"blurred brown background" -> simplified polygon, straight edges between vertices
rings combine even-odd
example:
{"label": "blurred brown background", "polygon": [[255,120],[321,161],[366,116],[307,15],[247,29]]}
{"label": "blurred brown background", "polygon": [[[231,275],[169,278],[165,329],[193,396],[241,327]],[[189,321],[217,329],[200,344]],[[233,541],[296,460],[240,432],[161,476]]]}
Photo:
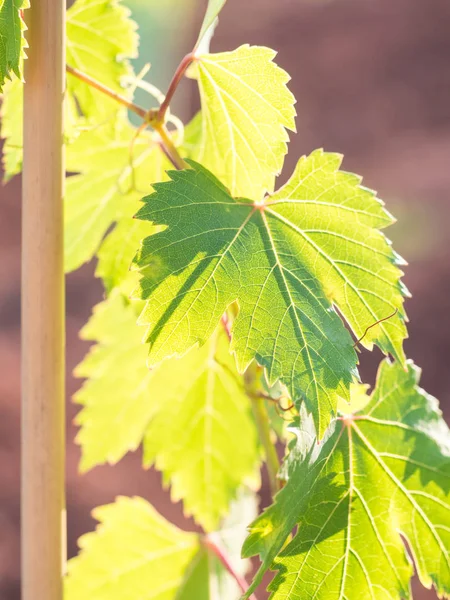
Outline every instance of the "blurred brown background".
{"label": "blurred brown background", "polygon": [[[404,279],[413,296],[406,304],[411,322],[405,351],[423,370],[422,386],[441,400],[443,410],[450,416],[450,256],[449,241],[450,209],[450,2],[446,0],[228,0],[212,45],[214,51],[233,49],[243,43],[268,45],[279,51],[277,62],[292,75],[291,88],[298,100],[297,135],[291,137],[287,173],[300,155],[320,146],[345,154],[344,168],[362,174],[366,185],[376,189],[399,221],[388,233],[398,251],[410,262]],[[20,325],[20,178],[15,179],[0,191],[0,600],[19,599],[19,459],[20,382],[19,375]],[[78,448],[73,443],[75,429],[70,423],[77,410],[69,401],[78,384],[70,374],[89,346],[78,339],[77,333],[88,318],[93,305],[102,298],[101,284],[93,278],[93,264],[67,277],[67,478],[69,556],[76,554],[76,539],[94,526],[89,511],[96,505],[112,501],[119,494],[141,494],[180,526],[193,527],[183,518],[180,506],[171,504],[166,493],[161,492],[158,473],[141,471],[139,453],[126,457],[118,466],[99,468],[82,477],[77,475]],[[152,78],[164,88],[180,58],[192,47],[204,2],[193,0],[130,0],[129,4],[142,24],[141,62],[153,62]],[[198,104],[186,82],[177,98],[178,113],[187,118]],[[372,383],[380,354],[362,354],[361,372]],[[436,597],[414,583],[414,597],[423,600]],[[263,504],[268,502],[267,489],[263,488]]]}

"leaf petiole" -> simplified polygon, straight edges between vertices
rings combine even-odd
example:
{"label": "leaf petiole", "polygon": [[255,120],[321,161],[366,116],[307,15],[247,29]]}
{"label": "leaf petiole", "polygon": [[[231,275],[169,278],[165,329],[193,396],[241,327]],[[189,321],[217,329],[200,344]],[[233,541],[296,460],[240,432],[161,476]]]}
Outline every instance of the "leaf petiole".
{"label": "leaf petiole", "polygon": [[148,111],[136,104],[130,101],[125,97],[107,87],[88,75],[73,67],[66,65],[66,72],[74,76],[85,83],[107,95],[121,104],[125,106],[146,121],[148,118]]}
{"label": "leaf petiole", "polygon": [[182,60],[176,70],[173,77],[168,89],[167,93],[159,109],[158,114],[158,118],[161,123],[164,123],[166,113],[169,107],[170,103],[179,84],[186,71],[189,66],[193,61],[195,57],[193,53],[188,53]]}
{"label": "leaf petiole", "polygon": [[[204,536],[202,539],[202,543],[206,550],[212,553],[222,564],[228,572],[235,580],[242,592],[245,594],[248,590],[249,586],[245,578],[238,573],[233,566],[223,547],[220,546],[217,542],[213,540],[211,536]],[[256,596],[253,593],[248,600],[257,600]]]}

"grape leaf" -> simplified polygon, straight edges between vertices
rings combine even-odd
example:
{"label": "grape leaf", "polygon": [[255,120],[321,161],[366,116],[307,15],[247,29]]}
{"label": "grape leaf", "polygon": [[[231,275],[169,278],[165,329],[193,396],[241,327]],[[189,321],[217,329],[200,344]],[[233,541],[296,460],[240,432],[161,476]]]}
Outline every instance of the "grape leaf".
{"label": "grape leaf", "polygon": [[[136,272],[130,272],[130,266],[142,239],[160,230],[146,222],[122,215],[113,230],[106,236],[97,253],[98,261],[96,275],[102,278],[108,293],[115,287],[120,286],[124,294],[129,297],[138,284],[138,277]],[[155,148],[156,154],[151,154],[152,165],[146,160],[139,169],[138,174],[141,180],[139,189],[146,189],[155,181],[161,181],[166,179],[165,171],[170,165],[159,148]],[[201,120],[199,112],[185,127],[182,146],[178,150],[184,155],[189,156],[194,150],[199,140]],[[129,206],[129,215],[134,215],[140,206],[129,194],[126,201]],[[129,157],[124,155],[124,165],[129,163]],[[76,156],[76,164],[80,163],[81,157]]]}
{"label": "grape leaf", "polygon": [[[132,218],[122,217],[113,229],[103,241],[97,253],[98,262],[96,271],[96,275],[102,279],[108,294],[115,288],[119,287],[126,296],[130,296],[138,283],[138,279],[135,272],[130,272],[130,265],[137,249],[144,238],[158,231],[158,228],[150,226],[149,224]],[[160,179],[164,179],[163,175]]]}
{"label": "grape leaf", "polygon": [[[385,360],[380,367],[376,388],[364,409],[352,415],[346,414],[334,424],[327,438],[319,446],[314,439],[304,448],[305,440],[299,433],[299,445],[292,450],[287,462],[288,483],[276,497],[275,503],[252,523],[243,551],[246,557],[260,552],[265,559],[251,589],[259,582],[265,570],[270,567],[279,570],[269,588],[273,599],[358,600],[362,598],[411,598],[409,583],[414,570],[405,549],[407,545],[422,584],[429,588],[434,584],[439,596],[450,593],[450,432],[441,417],[437,401],[417,386],[420,372],[409,360],[405,371],[399,363]],[[283,548],[292,530],[298,523],[298,534]]]}
{"label": "grape leaf", "polygon": [[[65,271],[72,271],[91,259],[99,247],[104,235],[113,223],[123,218],[130,222],[139,205],[139,200],[145,191],[150,191],[152,182],[164,179],[164,173],[170,164],[161,152],[157,142],[149,133],[145,132],[136,140],[132,149],[131,143],[135,134],[135,129],[125,118],[117,120],[113,130],[108,123],[85,132],[69,147],[67,160],[70,171],[76,168],[83,172],[68,179],[66,183],[65,216]],[[134,253],[125,246],[103,248],[102,265],[98,272],[105,277],[108,289],[117,282],[124,272],[124,264],[129,257],[128,267]],[[114,273],[116,257],[121,272]],[[144,230],[142,224],[137,229],[145,235]],[[154,228],[150,228],[147,235],[151,235]],[[123,251],[124,257],[118,256]]]}
{"label": "grape leaf", "polygon": [[0,5],[0,93],[6,79],[10,79],[13,72],[20,79],[22,76],[21,64],[24,57],[24,50],[27,46],[23,33],[26,28],[22,18],[21,11],[29,7],[29,0],[1,0]]}
{"label": "grape leaf", "polygon": [[[127,59],[136,56],[138,42],[135,23],[129,18],[129,10],[125,8],[116,0],[77,0],[67,12],[67,60],[70,65],[79,69],[116,91],[126,96],[132,95],[120,85],[121,78],[132,73]],[[106,118],[120,116],[123,120],[124,110],[113,100],[69,74],[67,83],[69,92],[65,97],[65,133],[66,141],[70,141],[77,136],[79,128],[86,126],[86,120],[101,121],[104,128]],[[22,170],[23,86],[20,80],[15,79],[5,85],[1,114],[2,136],[5,140],[3,151],[4,176],[5,182]],[[75,164],[71,158],[71,149],[69,144],[67,150],[68,167],[77,172],[81,169],[81,164]],[[79,112],[81,107],[86,119],[80,119]]]}
{"label": "grape leaf", "polygon": [[[137,57],[138,41],[137,26],[130,18],[130,11],[117,0],[77,0],[67,12],[67,63],[115,91],[131,98],[131,91],[125,91],[121,85],[121,79],[132,74],[128,59]],[[69,74],[67,80],[69,92],[75,96],[81,110],[86,117],[105,118],[112,117],[117,113],[118,105],[116,101]]]}
{"label": "grape leaf", "polygon": [[139,321],[148,326],[147,340],[150,344],[149,364],[154,365],[169,356],[181,355],[194,345],[204,343],[212,334],[221,316],[229,305],[237,300],[241,309],[233,327],[232,350],[236,353],[238,368],[242,373],[254,357],[265,368],[270,386],[278,379],[285,383],[295,401],[304,397],[309,411],[313,411],[320,438],[324,434],[339,398],[348,399],[350,382],[356,373],[356,356],[351,338],[333,307],[337,306],[358,337],[376,321],[397,310],[391,319],[369,329],[362,343],[370,348],[374,343],[403,360],[402,342],[405,332],[399,260],[378,228],[390,224],[391,218],[372,192],[359,186],[360,178],[339,170],[341,156],[316,151],[308,157],[301,158],[290,181],[274,195],[263,202],[232,198],[226,188],[201,165],[188,160],[192,168],[181,172],[170,172],[171,181],[154,185],[155,193],[145,199],[137,217],[167,228],[144,241],[134,263],[142,275],[137,295],[148,301]]}
{"label": "grape leaf", "polygon": [[95,532],[84,535],[79,542],[81,550],[80,554],[68,562],[68,573],[65,583],[65,600],[116,600],[150,598],[157,600],[173,600],[179,590],[189,578],[189,567],[201,548],[198,534],[184,532],[168,522],[144,499],[120,497],[115,503],[96,508],[92,515],[101,522]]}
{"label": "grape leaf", "polygon": [[234,51],[217,54],[205,54],[196,58],[191,72],[198,80],[201,99],[203,120],[203,134],[201,143],[193,158],[210,170],[230,189],[232,195],[260,199],[264,193],[273,191],[275,177],[281,170],[287,149],[288,136],[285,128],[295,131],[295,99],[286,86],[290,76],[272,61],[276,53],[269,48],[244,45]]}
{"label": "grape leaf", "polygon": [[[230,576],[214,556],[208,553],[202,544],[198,534],[185,532],[166,521],[148,502],[141,498],[120,497],[112,504],[96,508],[92,515],[101,522],[96,531],[82,536],[79,541],[81,550],[78,556],[68,561],[68,574],[65,581],[65,600],[114,600],[151,598],[158,600],[238,600],[240,594]],[[238,549],[245,534],[245,526],[255,513],[255,496],[245,491],[232,506],[230,516],[224,523],[224,530],[213,534],[215,539],[228,551],[228,557],[235,570],[243,574],[247,570],[248,562],[240,559]]]}
{"label": "grape leaf", "polygon": [[104,462],[116,463],[129,450],[135,450],[143,440],[144,448],[144,464],[154,463],[172,485],[173,500],[183,499],[186,513],[191,514],[207,530],[213,530],[227,510],[241,483],[258,481],[259,449],[249,401],[244,392],[229,350],[229,341],[221,328],[202,349],[194,349],[180,360],[171,360],[150,371],[146,366],[146,346],[141,342],[142,332],[136,324],[136,312],[119,293],[114,292],[109,299],[97,307],[91,320],[82,332],[84,338],[99,342],[75,371],[77,376],[89,378],[74,399],[85,407],[77,416],[76,423],[81,426],[77,439],[82,448],[81,470],[85,471]]}

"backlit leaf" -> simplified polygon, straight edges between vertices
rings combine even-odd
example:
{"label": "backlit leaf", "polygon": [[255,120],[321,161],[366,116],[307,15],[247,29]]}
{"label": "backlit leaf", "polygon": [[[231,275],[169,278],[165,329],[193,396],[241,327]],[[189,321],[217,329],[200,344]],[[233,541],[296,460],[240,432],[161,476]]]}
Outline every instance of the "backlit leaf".
{"label": "backlit leaf", "polygon": [[[418,387],[419,370],[408,361],[406,371],[399,364],[385,361],[381,365],[375,390],[365,409],[352,415],[346,414],[332,426],[330,433],[320,445],[313,439],[307,439],[297,429],[298,443],[293,448],[287,462],[288,481],[273,505],[252,524],[244,549],[245,556],[261,553],[264,560],[253,587],[260,581],[263,573],[270,567],[279,571],[270,585],[273,600],[324,600],[397,599],[411,597],[409,586],[413,568],[406,549],[410,552],[422,584],[428,588],[434,585],[440,596],[450,592],[450,432],[441,417],[437,401]],[[299,529],[293,540],[283,548],[292,530],[297,524]]]}
{"label": "backlit leaf", "polygon": [[[133,73],[127,59],[137,57],[138,37],[136,31],[136,24],[129,18],[130,12],[119,0],[77,0],[67,12],[67,64],[79,70],[122,95],[132,95],[121,87],[121,78]],[[118,109],[118,103],[68,73],[67,80],[69,92],[75,96],[83,114],[88,117],[104,118],[114,116]]]}
{"label": "backlit leaf", "polygon": [[[164,179],[164,172],[170,165],[151,134],[145,132],[132,144],[136,129],[124,119],[117,121],[114,130],[107,124],[85,132],[68,148],[68,169],[77,168],[83,172],[68,179],[66,183],[65,216],[65,271],[72,271],[91,259],[98,249],[103,238],[111,225],[124,218],[131,225],[132,217],[139,207],[139,200],[144,193],[151,191],[151,183]],[[98,273],[104,277],[108,289],[117,284],[128,269],[132,257],[140,242],[132,235],[138,231],[145,235],[145,225],[140,224],[129,234],[137,245],[130,249],[125,240],[124,245],[103,248],[101,265]],[[148,236],[155,228],[147,228]]]}
{"label": "backlit leaf", "polygon": [[294,97],[286,86],[290,76],[272,61],[276,53],[269,48],[244,45],[232,52],[202,55],[197,58],[191,71],[198,80],[202,105],[203,135],[201,143],[193,158],[210,170],[229,188],[232,195],[261,199],[265,192],[273,192],[275,177],[281,170],[287,149],[288,136],[285,128],[295,131]]}
{"label": "backlit leaf", "polygon": [[93,515],[101,523],[95,532],[84,535],[79,541],[81,551],[79,555],[68,562],[68,573],[65,583],[65,600],[141,600],[146,597],[155,600],[174,600],[190,574],[189,569],[200,548],[199,535],[185,532],[166,521],[145,499],[121,497],[113,504],[95,508]]}
{"label": "backlit leaf", "polygon": [[[129,10],[121,5],[120,0],[77,0],[67,12],[67,63],[94,78],[113,90],[131,98],[131,92],[121,87],[121,78],[132,73],[127,59],[136,56],[138,39],[135,24],[129,17]],[[88,121],[99,122],[104,129],[106,119],[110,119],[112,128],[114,118],[120,114],[123,120],[124,110],[113,100],[68,73],[67,78],[68,93],[65,98],[65,137],[68,142],[77,135],[79,128],[86,125],[85,119],[79,119],[80,108]],[[23,86],[20,80],[14,79],[5,85],[1,114],[2,136],[5,140],[3,151],[4,177],[6,181],[22,170]],[[81,164],[74,164],[71,158],[70,144],[67,149],[68,167],[77,173],[81,168]],[[4,6],[11,4],[12,0],[6,0]]]}
{"label": "backlit leaf", "polygon": [[240,313],[234,322],[232,348],[236,354],[239,370],[244,371],[254,357],[266,368],[269,385],[281,378],[297,403],[304,398],[322,438],[340,398],[348,399],[350,382],[356,373],[356,356],[351,338],[333,307],[338,308],[358,337],[378,320],[392,314],[391,319],[369,329],[362,343],[369,347],[374,343],[403,360],[402,340],[405,336],[403,301],[398,258],[379,229],[392,222],[373,192],[361,187],[358,176],[339,171],[341,156],[316,151],[308,157],[301,158],[290,181],[274,195],[261,202],[231,197],[227,189],[208,171],[197,163],[189,162],[192,168],[181,172],[170,172],[171,181],[154,185],[155,193],[146,198],[137,216],[165,229],[144,241],[134,263],[142,275],[138,296],[149,301],[139,320],[148,326],[147,340],[150,344],[150,364],[154,365],[169,356],[181,355],[193,346],[208,340],[228,306],[237,299]]}
{"label": "backlit leaf", "polygon": [[172,499],[183,499],[186,513],[191,514],[207,530],[212,531],[227,512],[231,501],[243,482],[252,483],[258,480],[259,451],[249,400],[243,391],[242,384],[229,351],[229,340],[221,328],[202,349],[194,349],[179,360],[173,359],[151,370],[146,367],[146,347],[142,342],[142,329],[137,327],[134,307],[127,304],[123,297],[116,293],[97,307],[91,320],[83,331],[83,337],[98,342],[76,370],[77,376],[89,378],[74,399],[84,406],[76,421],[81,427],[77,440],[82,448],[81,470],[85,471],[104,462],[116,463],[128,450],[135,450],[142,440],[144,444],[144,464],[149,465],[153,462],[172,486]]}

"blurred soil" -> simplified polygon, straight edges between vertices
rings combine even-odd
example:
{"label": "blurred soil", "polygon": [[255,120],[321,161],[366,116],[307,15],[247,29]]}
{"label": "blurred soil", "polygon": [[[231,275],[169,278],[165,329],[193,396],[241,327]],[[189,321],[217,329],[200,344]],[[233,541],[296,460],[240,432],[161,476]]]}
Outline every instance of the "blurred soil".
{"label": "blurred soil", "polygon": [[[298,100],[297,135],[292,136],[285,177],[300,155],[320,146],[345,154],[344,168],[362,174],[366,185],[377,190],[399,222],[389,233],[397,250],[409,260],[405,280],[413,296],[407,303],[410,337],[406,344],[407,355],[423,368],[422,386],[440,399],[445,413],[450,417],[450,255],[448,230],[450,222],[450,3],[446,0],[337,0],[330,2],[315,0],[229,0],[213,43],[213,50],[233,49],[242,43],[265,44],[280,51],[277,60],[293,77],[290,87]],[[20,332],[20,179],[0,189],[0,600],[19,600],[19,403],[20,395],[19,362]],[[167,493],[161,492],[158,473],[141,471],[139,452],[123,460],[118,466],[99,468],[81,478],[76,474],[79,451],[73,441],[76,431],[71,423],[76,411],[69,398],[79,385],[70,374],[89,346],[78,339],[77,333],[102,295],[101,284],[93,279],[93,264],[67,277],[67,436],[68,515],[69,557],[76,553],[76,539],[94,526],[89,511],[96,505],[112,501],[119,494],[139,494],[152,500],[158,510],[182,526],[193,527],[184,520],[180,506],[170,504]],[[361,372],[372,383],[380,354],[361,354]],[[436,597],[415,585],[415,599],[424,600]],[[188,31],[184,51],[188,51],[191,35]],[[267,489],[263,488],[263,504],[268,502]]]}

